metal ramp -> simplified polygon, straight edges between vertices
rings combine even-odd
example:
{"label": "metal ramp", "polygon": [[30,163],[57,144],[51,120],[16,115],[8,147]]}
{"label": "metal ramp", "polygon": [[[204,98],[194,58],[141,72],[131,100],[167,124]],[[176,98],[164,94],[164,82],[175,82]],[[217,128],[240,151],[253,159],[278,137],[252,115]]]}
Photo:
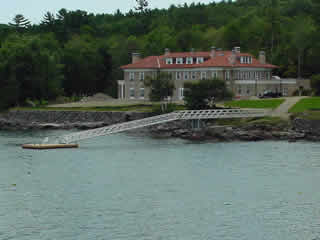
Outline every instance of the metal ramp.
{"label": "metal ramp", "polygon": [[[178,111],[170,113],[128,122],[116,124],[104,127],[73,133],[56,138],[58,139],[53,143],[62,143],[66,144],[73,143],[86,139],[112,134],[126,131],[139,128],[155,125],[178,120],[212,119],[231,118],[243,118],[258,117],[262,117],[267,115],[267,111],[263,110],[245,109],[219,109],[217,110],[196,110]],[[48,137],[45,142],[48,142]]]}

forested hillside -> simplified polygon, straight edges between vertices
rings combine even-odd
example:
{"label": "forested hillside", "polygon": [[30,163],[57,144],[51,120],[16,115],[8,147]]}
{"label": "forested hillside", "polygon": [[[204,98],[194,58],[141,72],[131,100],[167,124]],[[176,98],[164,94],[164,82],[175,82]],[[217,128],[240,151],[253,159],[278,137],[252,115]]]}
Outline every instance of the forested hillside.
{"label": "forested hillside", "polygon": [[309,77],[319,72],[320,66],[320,0],[232,0],[208,4],[196,4],[177,6],[172,6],[168,9],[155,9],[151,10],[144,6],[125,13],[118,11],[113,14],[91,14],[84,11],[69,11],[63,8],[57,13],[46,13],[41,23],[34,25],[30,24],[27,17],[19,14],[7,25],[0,25],[0,85],[1,107],[7,107],[18,103],[22,103],[27,99],[53,99],[59,95],[89,94],[99,91],[103,91],[114,96],[116,92],[116,79],[122,79],[122,73],[118,66],[130,63],[130,53],[138,51],[145,56],[162,54],[165,48],[169,48],[173,51],[188,51],[192,48],[208,51],[211,46],[226,49],[230,49],[235,46],[240,46],[241,50],[257,55],[259,50],[267,51],[267,61],[280,67],[275,74],[285,77]]}

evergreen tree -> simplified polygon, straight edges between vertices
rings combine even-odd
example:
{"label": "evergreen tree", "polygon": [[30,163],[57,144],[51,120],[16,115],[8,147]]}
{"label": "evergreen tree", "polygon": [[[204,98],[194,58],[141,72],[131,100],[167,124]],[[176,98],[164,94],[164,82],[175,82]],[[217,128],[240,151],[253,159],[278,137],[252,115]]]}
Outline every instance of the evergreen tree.
{"label": "evergreen tree", "polygon": [[147,0],[136,0],[137,4],[137,7],[135,7],[135,10],[141,12],[141,13],[145,12],[145,11],[149,4]]}
{"label": "evergreen tree", "polygon": [[17,14],[13,19],[13,23],[9,23],[9,25],[14,27],[19,30],[22,29],[26,28],[30,26],[30,21],[27,19],[21,14]]}
{"label": "evergreen tree", "polygon": [[55,21],[55,17],[53,13],[52,15],[52,13],[48,11],[44,16],[42,22],[41,20],[41,24],[45,25],[49,25],[50,26],[54,25]]}

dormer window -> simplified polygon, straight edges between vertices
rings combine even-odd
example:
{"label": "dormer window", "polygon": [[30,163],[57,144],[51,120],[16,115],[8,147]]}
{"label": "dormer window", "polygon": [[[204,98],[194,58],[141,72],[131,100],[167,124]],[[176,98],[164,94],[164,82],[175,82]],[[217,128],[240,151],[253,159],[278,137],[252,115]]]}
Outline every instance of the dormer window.
{"label": "dormer window", "polygon": [[250,56],[241,56],[240,60],[241,64],[252,64],[252,57]]}
{"label": "dormer window", "polygon": [[186,60],[186,64],[193,64],[193,58],[191,57],[187,57]]}
{"label": "dormer window", "polygon": [[176,64],[183,64],[183,58],[176,58]]}
{"label": "dormer window", "polygon": [[198,64],[200,64],[204,62],[204,58],[202,57],[197,57],[196,62]]}
{"label": "dormer window", "polygon": [[173,59],[171,58],[166,58],[166,64],[173,64]]}

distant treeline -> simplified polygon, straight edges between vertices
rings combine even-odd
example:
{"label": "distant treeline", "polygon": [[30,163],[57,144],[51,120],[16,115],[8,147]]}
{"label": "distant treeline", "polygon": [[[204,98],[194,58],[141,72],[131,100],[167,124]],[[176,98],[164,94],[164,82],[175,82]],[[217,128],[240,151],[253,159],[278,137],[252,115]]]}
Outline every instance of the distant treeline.
{"label": "distant treeline", "polygon": [[225,49],[230,49],[235,46],[240,46],[242,51],[249,52],[255,55],[261,50],[267,51],[267,61],[279,66],[275,74],[284,77],[309,77],[319,72],[320,66],[320,0],[232,0],[215,3],[172,6],[168,9],[157,9],[151,10],[145,7],[138,8],[125,14],[118,11],[113,14],[90,14],[84,11],[69,11],[63,8],[57,13],[46,13],[40,24],[32,25],[23,15],[19,14],[7,25],[0,25],[0,107],[7,107],[16,104],[21,104],[27,99],[53,99],[60,95],[70,96],[74,95],[89,94],[99,91],[115,96],[117,87],[116,80],[123,78],[119,66],[130,63],[130,53],[138,51],[145,56],[162,54],[165,48],[169,48],[173,51],[188,51],[192,48],[207,51],[212,46]]}

